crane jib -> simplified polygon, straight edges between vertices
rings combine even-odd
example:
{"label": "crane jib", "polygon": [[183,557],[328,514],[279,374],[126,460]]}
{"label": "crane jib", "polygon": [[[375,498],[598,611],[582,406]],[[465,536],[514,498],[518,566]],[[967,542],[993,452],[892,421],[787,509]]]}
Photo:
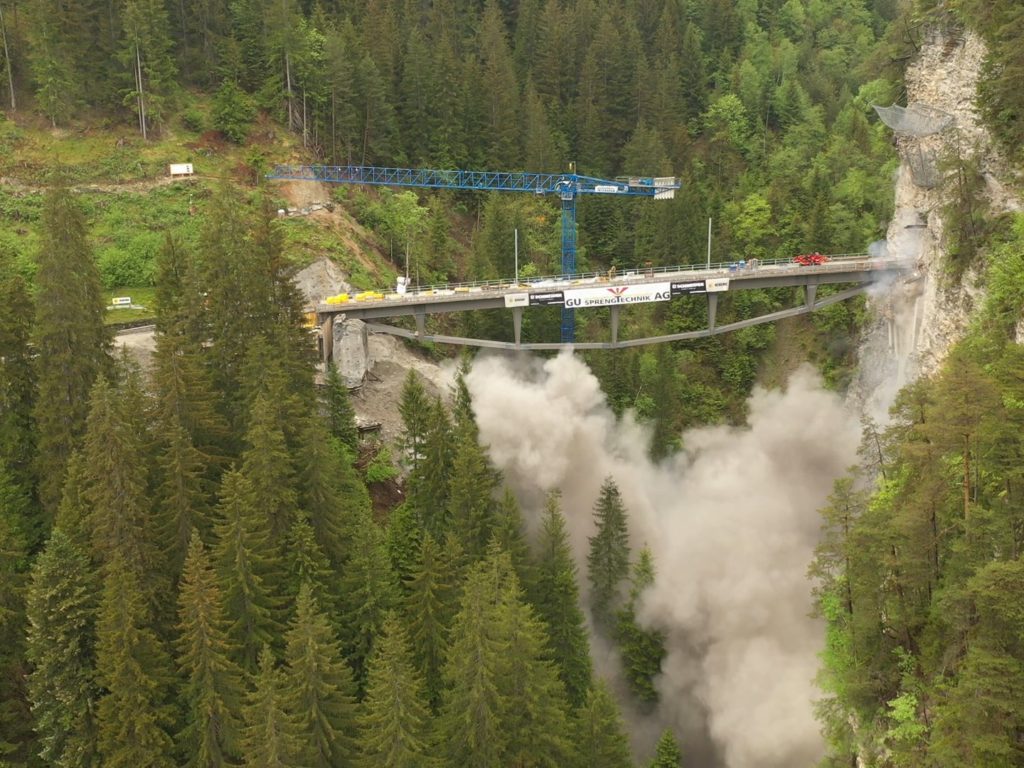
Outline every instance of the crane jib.
{"label": "crane jib", "polygon": [[680,185],[675,177],[622,177],[614,179],[603,179],[578,175],[528,172],[501,172],[448,169],[413,169],[370,166],[280,165],[267,175],[268,179],[317,181],[327,183],[489,191],[518,191],[539,194],[556,194],[563,198],[584,194],[611,194],[652,197],[656,199],[668,199]]}

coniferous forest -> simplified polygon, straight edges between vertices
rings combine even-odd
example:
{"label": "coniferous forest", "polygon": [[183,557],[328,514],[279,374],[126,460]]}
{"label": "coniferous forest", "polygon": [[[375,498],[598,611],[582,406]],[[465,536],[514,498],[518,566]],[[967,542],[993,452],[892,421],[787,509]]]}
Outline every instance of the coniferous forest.
{"label": "coniferous forest", "polygon": [[[662,565],[629,541],[628,513],[613,476],[600,488],[586,562],[574,562],[558,490],[548,496],[540,526],[528,535],[519,506],[481,442],[462,368],[448,402],[431,396],[413,373],[401,389],[402,441],[370,456],[337,370],[317,379],[293,252],[267,185],[253,184],[273,159],[445,168],[563,170],[571,159],[588,175],[677,174],[683,186],[671,204],[580,202],[579,233],[583,268],[701,262],[709,218],[716,222],[716,254],[770,259],[807,251],[858,252],[885,234],[896,153],[870,107],[901,100],[901,72],[926,23],[975,27],[991,45],[978,103],[997,139],[1019,163],[1022,11],[1014,1],[785,0],[563,0],[392,2],[0,0],[0,144],[4,171],[42,191],[0,197],[0,766],[289,766],[345,768],[629,768],[636,765],[620,703],[592,667],[588,620],[620,653],[631,708],[654,707],[665,638],[638,618],[640,598]],[[1018,218],[972,228],[949,271],[982,270],[989,293],[969,332],[938,375],[905,389],[885,430],[867,424],[861,465],[836,484],[811,572],[826,631],[819,714],[830,750],[824,766],[1024,767],[1024,508],[1021,501],[1023,366],[1015,332],[1024,304],[1024,227]],[[189,226],[160,227],[152,252],[130,265],[97,257],[94,205],[71,187],[85,179],[76,166],[19,160],[25,127],[16,119],[70,132],[113,127],[150,141],[199,126],[243,147],[270,124],[289,137],[288,149],[246,155],[246,182],[221,181],[206,194]],[[690,345],[587,356],[616,414],[630,409],[651,426],[653,457],[670,455],[687,426],[744,421],[744,402],[778,341],[771,325]],[[423,281],[509,275],[508,230],[517,226],[528,245],[527,275],[558,271],[558,206],[543,200],[439,194],[376,198],[338,195],[372,231],[419,240]],[[114,350],[102,289],[143,283],[155,291],[156,350],[149,370]],[[848,383],[864,305],[837,304],[806,322],[804,348],[834,388]],[[636,313],[636,327],[687,331],[703,321],[702,308],[676,303]],[[784,292],[745,292],[722,304],[722,320],[762,314],[787,304]],[[649,768],[686,766],[686,745],[665,730]],[[399,474],[402,502],[383,507],[370,493]],[[523,333],[550,337],[558,318],[541,314]],[[509,332],[484,315],[468,330],[496,338]],[[966,191],[948,214],[978,216]]]}

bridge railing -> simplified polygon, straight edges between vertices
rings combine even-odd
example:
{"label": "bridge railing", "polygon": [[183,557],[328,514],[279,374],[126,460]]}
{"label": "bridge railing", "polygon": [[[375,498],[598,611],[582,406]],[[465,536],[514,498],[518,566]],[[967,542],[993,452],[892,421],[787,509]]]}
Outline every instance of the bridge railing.
{"label": "bridge railing", "polygon": [[766,259],[748,262],[718,262],[687,265],[633,268],[609,274],[608,270],[579,273],[529,277],[518,279],[501,279],[408,286],[404,295],[391,290],[377,291],[382,297],[362,298],[358,303],[378,301],[413,301],[432,296],[450,296],[454,294],[469,292],[529,290],[567,288],[572,286],[613,280],[617,283],[636,281],[648,281],[659,276],[667,278],[675,276],[749,276],[782,268],[811,273],[850,271],[856,264],[864,267],[895,266],[900,260],[889,258],[871,258],[865,253],[830,254],[826,263],[803,267],[791,259]]}
{"label": "bridge railing", "polygon": [[[608,278],[609,270],[582,272],[581,273],[534,276],[517,280],[511,278],[410,286],[409,291],[420,292],[454,290],[458,288],[514,288],[518,286],[529,288],[545,287],[551,285]],[[790,259],[768,259],[758,260],[756,265],[752,262],[713,262],[709,265],[705,262],[699,264],[652,267],[635,267],[613,273],[614,279],[620,280],[630,277],[640,279],[647,277],[692,272],[748,273],[764,267],[797,267],[796,262]],[[841,270],[851,261],[862,261],[868,256],[866,252],[830,255],[829,261],[813,268],[818,269],[826,268],[835,261]],[[746,264],[745,268],[739,265]]]}

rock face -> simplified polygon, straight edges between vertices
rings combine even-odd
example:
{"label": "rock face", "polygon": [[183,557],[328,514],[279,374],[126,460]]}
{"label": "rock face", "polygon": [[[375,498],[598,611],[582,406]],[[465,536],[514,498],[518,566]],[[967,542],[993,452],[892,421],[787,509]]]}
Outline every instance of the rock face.
{"label": "rock face", "polygon": [[368,339],[368,333],[364,322],[356,319],[336,319],[333,334],[333,359],[344,382],[351,389],[362,385],[367,373],[373,365]]}
{"label": "rock face", "polygon": [[866,414],[884,422],[897,391],[919,375],[931,375],[938,370],[950,348],[964,336],[971,313],[979,307],[985,295],[977,271],[969,270],[960,281],[951,280],[945,271],[948,236],[943,214],[951,183],[943,180],[933,161],[953,150],[979,159],[993,213],[1020,209],[1020,203],[999,180],[1009,173],[974,107],[975,95],[986,51],[985,43],[973,31],[957,36],[938,28],[930,30],[906,74],[907,102],[945,113],[953,118],[948,128],[936,134],[922,137],[897,135],[901,163],[895,185],[895,211],[883,250],[915,260],[918,272],[909,279],[875,290],[868,300],[876,319],[866,331],[861,350],[860,372],[854,396],[861,401]]}
{"label": "rock face", "polygon": [[337,264],[326,258],[320,258],[297,273],[294,278],[296,284],[311,307],[330,296],[338,293],[351,292],[351,287],[347,280],[347,276]]}

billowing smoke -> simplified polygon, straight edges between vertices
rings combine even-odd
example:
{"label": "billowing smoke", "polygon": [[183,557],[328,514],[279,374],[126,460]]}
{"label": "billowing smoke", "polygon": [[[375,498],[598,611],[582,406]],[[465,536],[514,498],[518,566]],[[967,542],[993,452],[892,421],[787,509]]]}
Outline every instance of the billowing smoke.
{"label": "billowing smoke", "polygon": [[[668,652],[658,684],[662,704],[637,730],[653,733],[666,724],[684,739],[688,768],[788,768],[813,764],[824,750],[811,703],[818,695],[813,683],[823,639],[822,624],[810,618],[812,586],[805,576],[819,532],[819,512],[835,480],[854,460],[859,433],[857,421],[836,395],[824,391],[810,369],[795,373],[785,392],[756,390],[751,399],[748,428],[711,427],[685,434],[685,452],[657,465],[647,458],[648,432],[628,418],[617,421],[607,406],[595,377],[578,358],[566,354],[552,359],[480,357],[467,378],[483,440],[530,513],[540,509],[542,494],[559,487],[585,590],[586,541],[593,532],[592,510],[603,480],[610,475],[617,481],[631,518],[631,542],[635,552],[646,543],[655,555],[657,583],[646,593],[640,619],[666,631]],[[600,669],[606,653],[598,645],[596,660]]]}

